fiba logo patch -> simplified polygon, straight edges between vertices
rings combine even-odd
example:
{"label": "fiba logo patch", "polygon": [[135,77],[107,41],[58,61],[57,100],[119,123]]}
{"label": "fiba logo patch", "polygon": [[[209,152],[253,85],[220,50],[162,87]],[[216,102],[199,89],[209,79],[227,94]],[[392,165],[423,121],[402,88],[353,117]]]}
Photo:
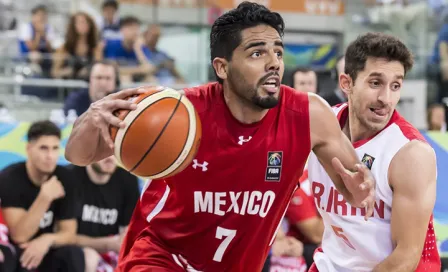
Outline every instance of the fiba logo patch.
{"label": "fiba logo patch", "polygon": [[364,155],[361,161],[362,161],[362,162],[365,166],[371,170],[373,163],[375,159],[373,156],[366,154],[364,154]]}
{"label": "fiba logo patch", "polygon": [[283,158],[283,153],[284,152],[280,151],[271,152],[273,151],[269,152],[268,151],[267,166],[265,178],[265,181],[280,181],[281,171],[282,162]]}

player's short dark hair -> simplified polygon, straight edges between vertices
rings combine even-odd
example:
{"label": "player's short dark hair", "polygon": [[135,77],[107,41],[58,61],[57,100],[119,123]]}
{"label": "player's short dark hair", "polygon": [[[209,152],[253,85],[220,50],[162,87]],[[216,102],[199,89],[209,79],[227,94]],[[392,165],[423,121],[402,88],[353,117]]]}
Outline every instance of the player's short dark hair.
{"label": "player's short dark hair", "polygon": [[53,122],[46,120],[43,121],[39,121],[32,123],[28,130],[27,137],[28,142],[39,139],[40,137],[45,136],[55,136],[59,138],[60,140],[61,136],[61,131]]}
{"label": "player's short dark hair", "polygon": [[38,4],[40,5],[37,5],[31,9],[31,14],[33,15],[37,13],[38,12],[42,12],[47,13],[48,11],[47,6],[42,4]]}
{"label": "player's short dark hair", "polygon": [[102,5],[102,9],[104,9],[108,7],[115,8],[113,9],[118,10],[119,6],[118,2],[114,0],[105,0]]}
{"label": "player's short dark hair", "polygon": [[[263,24],[273,27],[282,37],[283,35],[285,26],[283,19],[279,13],[270,11],[269,9],[262,5],[245,1],[238,5],[238,7],[225,13],[215,20],[212,26],[210,36],[210,49],[211,59],[212,63],[216,57],[224,58],[229,61],[232,59],[233,51],[238,47],[242,40],[241,33],[243,30]],[[215,73],[218,82],[222,83],[224,81],[218,77]]]}
{"label": "player's short dark hair", "polygon": [[344,73],[350,75],[354,82],[357,76],[360,71],[364,70],[368,57],[379,58],[383,58],[389,61],[399,61],[403,66],[406,74],[413,66],[414,61],[412,54],[409,50],[398,38],[382,33],[368,33],[360,36],[348,46],[345,55],[345,66]]}
{"label": "player's short dark hair", "polygon": [[133,16],[127,16],[120,19],[120,28],[127,26],[136,24],[139,25],[141,24],[141,22],[137,17]]}

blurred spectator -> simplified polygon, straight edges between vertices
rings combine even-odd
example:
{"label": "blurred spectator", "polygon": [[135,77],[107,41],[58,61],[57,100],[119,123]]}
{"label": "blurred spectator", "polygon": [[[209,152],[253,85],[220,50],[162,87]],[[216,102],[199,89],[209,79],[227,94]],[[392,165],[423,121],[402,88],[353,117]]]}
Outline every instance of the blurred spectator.
{"label": "blurred spectator", "polygon": [[16,17],[15,19],[16,14],[14,14],[13,9],[13,4],[9,1],[2,1],[0,0],[0,31],[9,30],[15,29],[17,22]]}
{"label": "blurred spectator", "polygon": [[307,267],[304,259],[302,255],[303,253],[303,244],[295,238],[290,236],[286,236],[284,231],[280,228],[278,232],[272,245],[272,254],[270,262],[270,271],[274,272],[279,271],[306,271]]}
{"label": "blurred spectator", "polygon": [[156,65],[156,70],[155,75],[159,83],[163,85],[168,85],[176,83],[180,84],[185,82],[175,66],[175,61],[164,52],[158,49],[157,46],[161,33],[160,26],[156,25],[149,26],[144,35],[145,39],[145,43],[149,50],[149,54],[147,55],[152,64]]}
{"label": "blurred spectator", "polygon": [[19,32],[19,37],[21,53],[27,56],[30,61],[33,65],[32,67],[34,71],[39,74],[42,74],[47,77],[50,73],[51,67],[51,62],[49,54],[53,52],[53,48],[52,43],[54,43],[56,38],[55,35],[54,30],[48,23],[48,15],[46,6],[42,5],[38,5],[31,10],[32,15],[31,22],[22,26]]}
{"label": "blurred spectator", "polygon": [[438,88],[438,97],[437,102],[442,102],[443,98],[448,96],[448,24],[444,24],[438,33],[438,37],[435,44],[432,58],[431,62],[436,68],[437,80]]}
{"label": "blurred spectator", "polygon": [[155,70],[155,68],[150,62],[147,56],[149,54],[148,49],[144,44],[144,39],[140,35],[140,22],[136,17],[130,16],[120,20],[120,31],[122,35],[122,40],[109,40],[107,41],[104,54],[105,58],[113,60],[117,62],[120,69],[120,77],[123,82],[127,82],[142,81],[151,82],[152,76]]}
{"label": "blurred spectator", "polygon": [[84,260],[81,248],[69,245],[75,242],[77,225],[76,218],[73,182],[68,171],[62,167],[57,165],[59,154],[61,132],[57,126],[49,121],[41,121],[32,124],[28,130],[27,157],[26,162],[17,163],[9,166],[0,173],[0,195],[3,215],[9,229],[11,239],[15,247],[18,259],[18,271],[32,271],[36,269],[47,272],[56,271],[67,271],[80,272],[84,270]]}
{"label": "blurred spectator", "polygon": [[428,130],[431,131],[435,131],[446,132],[447,128],[446,123],[446,117],[445,106],[441,104],[433,104],[428,108],[427,115]]}
{"label": "blurred spectator", "polygon": [[135,206],[139,197],[139,187],[137,177],[117,166],[115,157],[113,155],[86,167],[69,166],[72,176],[77,177],[78,203],[78,227],[77,244],[82,247],[88,249],[84,251],[87,268],[86,272],[95,271],[99,265],[104,269],[109,268],[113,270],[116,266],[121,244],[125,234]]}
{"label": "blurred spectator", "polygon": [[334,75],[335,79],[338,83],[336,89],[332,91],[329,93],[323,93],[322,96],[330,105],[330,106],[334,106],[347,101],[347,98],[343,92],[340,88],[339,83],[339,77],[341,73],[344,73],[345,67],[345,56],[340,56],[337,60],[336,64],[336,68],[334,72]]}
{"label": "blurred spectator", "polygon": [[426,44],[428,25],[428,18],[429,8],[427,0],[365,0],[366,4],[371,7],[368,9],[369,19],[374,23],[382,23],[387,25],[394,36],[398,37],[407,45],[411,47],[416,54],[416,58],[420,56],[419,51],[426,49]]}
{"label": "blurred spectator", "polygon": [[119,4],[116,0],[105,0],[102,5],[102,15],[101,19],[97,22],[102,38],[107,39],[116,39],[120,37],[120,19],[118,14]]}
{"label": "blurred spectator", "polygon": [[65,101],[64,108],[64,112],[66,116],[69,110],[74,109],[78,117],[85,112],[90,106],[90,104],[100,99],[117,90],[120,84],[118,70],[115,63],[107,60],[103,60],[93,64],[89,70],[88,82],[89,84],[88,89],[80,90],[75,92],[71,92]]}
{"label": "blurred spectator", "polygon": [[87,14],[83,12],[78,12],[71,16],[70,21],[67,28],[64,45],[55,52],[53,60],[52,75],[55,78],[75,79],[86,78],[88,66],[94,62],[102,59],[104,44],[99,41],[98,32],[95,24],[92,18]]}
{"label": "blurred spectator", "polygon": [[292,76],[293,88],[297,90],[302,91],[314,93],[318,93],[318,87],[317,76],[316,72],[309,68],[298,67],[292,74]]}
{"label": "blurred spectator", "polygon": [[304,251],[303,255],[309,268],[313,262],[313,255],[315,250],[322,241],[324,226],[322,219],[319,216],[313,201],[311,201],[310,196],[306,194],[304,190],[298,188],[295,192],[288,207],[284,218],[288,220],[289,228],[288,235],[296,238],[304,244]]}
{"label": "blurred spectator", "polygon": [[15,272],[16,270],[17,261],[16,253],[14,247],[10,244],[8,236],[9,232],[3,217],[0,209],[0,271],[3,272]]}

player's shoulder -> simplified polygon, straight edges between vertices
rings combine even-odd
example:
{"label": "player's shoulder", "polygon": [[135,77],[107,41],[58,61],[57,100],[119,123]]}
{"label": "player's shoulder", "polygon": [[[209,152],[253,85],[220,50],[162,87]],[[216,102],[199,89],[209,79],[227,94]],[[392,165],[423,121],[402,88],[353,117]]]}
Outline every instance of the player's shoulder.
{"label": "player's shoulder", "polygon": [[219,99],[221,98],[222,90],[222,84],[215,82],[214,82],[190,88],[186,88],[183,90],[187,98],[192,102],[196,109],[200,113],[206,111]]}
{"label": "player's shoulder", "polygon": [[26,172],[26,166],[25,162],[16,162],[18,163],[11,164],[4,168],[0,173],[0,177],[2,178],[2,182],[6,181],[7,180],[11,180],[19,176],[23,176]]}
{"label": "player's shoulder", "polygon": [[282,96],[282,102],[284,107],[289,110],[297,112],[303,112],[304,110],[308,111],[309,105],[309,98],[308,93],[300,91],[298,91],[286,85],[282,85],[281,84],[280,89]]}
{"label": "player's shoulder", "polygon": [[395,125],[401,135],[409,141],[413,141],[415,140],[427,143],[426,139],[425,138],[420,131],[416,128],[402,116],[396,111],[392,114],[391,123]]}

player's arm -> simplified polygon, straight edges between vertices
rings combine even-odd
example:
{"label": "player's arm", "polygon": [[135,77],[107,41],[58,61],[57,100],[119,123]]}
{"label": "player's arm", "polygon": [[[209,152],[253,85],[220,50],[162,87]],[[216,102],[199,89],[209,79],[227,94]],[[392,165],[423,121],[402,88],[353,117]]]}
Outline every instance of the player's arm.
{"label": "player's arm", "polygon": [[116,246],[115,246],[118,242],[120,238],[119,236],[96,237],[92,237],[84,235],[79,235],[79,233],[76,237],[76,244],[79,246],[84,247],[88,247],[94,249],[98,252],[101,253],[105,253],[111,251],[119,252],[118,251]]}
{"label": "player's arm", "polygon": [[343,133],[337,120],[337,119],[329,106],[323,99],[318,96],[313,94],[309,94],[309,108],[310,122],[311,144],[312,150],[315,154],[333,182],[338,192],[344,196],[345,200],[352,204],[354,199],[352,194],[346,186],[341,176],[332,165],[332,161],[334,158],[338,158],[344,168],[353,172],[357,171],[356,166],[359,162],[357,155],[350,141]]}
{"label": "player's arm", "polygon": [[295,227],[307,238],[312,242],[316,244],[321,243],[324,227],[322,220],[317,214],[317,212],[314,203],[310,201],[310,200],[304,191],[300,187],[294,194],[286,212],[285,217],[291,225]]}
{"label": "player's arm", "polygon": [[435,153],[429,145],[419,141],[412,141],[404,146],[395,156],[390,165],[388,174],[389,178],[389,183],[393,191],[393,199],[391,223],[392,239],[394,246],[394,250],[391,255],[375,267],[374,272],[385,272],[414,271],[419,263],[423,249],[427,230],[431,214],[434,207],[436,195],[436,160]]}
{"label": "player's arm", "polygon": [[298,222],[295,223],[296,228],[299,229],[302,234],[309,239],[312,243],[316,244],[320,244],[322,241],[324,226],[322,219],[318,216],[317,215],[315,216],[302,221]]}
{"label": "player's arm", "polygon": [[120,109],[125,109],[132,110],[136,109],[136,105],[129,101],[123,100],[127,97],[145,92],[144,88],[135,88],[121,91],[107,96],[93,103],[86,112],[79,117],[74,124],[73,128],[67,143],[65,151],[65,156],[67,160],[76,165],[82,166],[86,166],[109,156],[113,154],[113,144],[109,130],[109,126],[124,127],[124,122],[114,115],[113,112]]}
{"label": "player's arm", "polygon": [[52,242],[51,243],[52,247],[56,247],[63,246],[75,243],[76,239],[77,223],[76,219],[69,219],[65,220],[58,220],[56,223],[56,231],[55,233],[43,234],[50,237]]}
{"label": "player's arm", "polygon": [[52,201],[49,201],[42,196],[38,196],[31,206],[27,212],[25,209],[16,207],[9,207],[2,210],[5,221],[9,229],[11,238],[14,242],[18,244],[26,242],[33,236],[38,232],[39,226],[40,221],[44,214],[48,209]]}

